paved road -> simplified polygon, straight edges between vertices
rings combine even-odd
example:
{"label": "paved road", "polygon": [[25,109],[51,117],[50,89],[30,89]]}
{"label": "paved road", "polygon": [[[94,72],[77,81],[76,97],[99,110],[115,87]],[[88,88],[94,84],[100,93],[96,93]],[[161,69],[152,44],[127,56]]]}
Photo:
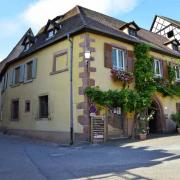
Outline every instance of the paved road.
{"label": "paved road", "polygon": [[180,179],[180,136],[161,137],[140,142],[130,142],[125,144],[121,142],[111,143],[104,145],[87,145],[72,147],[62,147],[55,144],[41,142],[13,136],[8,136],[0,135],[0,180],[46,180],[81,179],[114,179],[112,180],[121,179],[154,179],[167,180],[172,179],[176,180]]}

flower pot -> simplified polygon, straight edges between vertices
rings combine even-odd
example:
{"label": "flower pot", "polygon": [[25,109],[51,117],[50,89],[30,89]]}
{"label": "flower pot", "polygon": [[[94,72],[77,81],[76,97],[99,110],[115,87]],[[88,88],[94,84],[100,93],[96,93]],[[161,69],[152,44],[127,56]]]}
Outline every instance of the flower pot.
{"label": "flower pot", "polygon": [[145,133],[140,133],[139,135],[139,139],[142,140],[146,140],[147,138],[147,134]]}
{"label": "flower pot", "polygon": [[180,127],[178,127],[177,130],[178,134],[180,134]]}

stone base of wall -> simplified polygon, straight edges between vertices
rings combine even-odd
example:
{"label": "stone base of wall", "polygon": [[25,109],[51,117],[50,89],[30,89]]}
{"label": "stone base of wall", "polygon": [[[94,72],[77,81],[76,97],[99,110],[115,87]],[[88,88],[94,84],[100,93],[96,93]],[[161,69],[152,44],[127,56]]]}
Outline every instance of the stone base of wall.
{"label": "stone base of wall", "polygon": [[[68,132],[49,131],[47,131],[32,130],[20,129],[5,129],[4,127],[4,130],[2,130],[5,134],[12,135],[17,135],[19,136],[33,138],[42,140],[49,141],[62,144],[69,144],[70,142],[70,133]],[[84,142],[86,141],[83,135],[84,134],[76,133],[74,135],[74,144]]]}

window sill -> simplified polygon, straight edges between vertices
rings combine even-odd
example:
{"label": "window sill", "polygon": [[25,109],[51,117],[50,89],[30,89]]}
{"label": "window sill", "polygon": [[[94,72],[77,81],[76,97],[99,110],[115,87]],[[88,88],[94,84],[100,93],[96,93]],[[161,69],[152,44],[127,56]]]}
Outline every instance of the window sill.
{"label": "window sill", "polygon": [[20,83],[15,84],[11,85],[12,88],[20,86]]}
{"label": "window sill", "polygon": [[44,118],[46,117],[42,118],[38,118],[37,121],[48,121],[52,119],[50,117]]}
{"label": "window sill", "polygon": [[157,78],[162,79],[163,78],[162,75],[154,75],[154,78],[159,79]]}
{"label": "window sill", "polygon": [[9,121],[14,122],[19,122],[19,119],[12,119]]}
{"label": "window sill", "polygon": [[55,71],[50,73],[50,75],[53,75],[65,72],[66,71],[68,71],[68,68],[66,68],[61,70]]}
{"label": "window sill", "polygon": [[28,80],[26,80],[22,83],[25,84],[30,83],[34,80],[32,79]]}

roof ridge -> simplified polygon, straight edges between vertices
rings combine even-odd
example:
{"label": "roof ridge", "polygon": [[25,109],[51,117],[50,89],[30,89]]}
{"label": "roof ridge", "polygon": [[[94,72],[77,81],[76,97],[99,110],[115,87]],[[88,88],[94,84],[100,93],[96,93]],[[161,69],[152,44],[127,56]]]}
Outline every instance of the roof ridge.
{"label": "roof ridge", "polygon": [[129,23],[124,21],[123,21],[117,18],[115,18],[106,14],[104,14],[100,12],[94,10],[81,6],[77,5],[79,8],[91,11],[99,14],[106,17],[111,19],[114,20],[118,21],[122,23]]}
{"label": "roof ridge", "polygon": [[81,9],[82,7],[78,5],[77,4],[76,8],[80,15],[80,17],[84,25],[87,25],[87,23],[84,17],[84,15]]}

